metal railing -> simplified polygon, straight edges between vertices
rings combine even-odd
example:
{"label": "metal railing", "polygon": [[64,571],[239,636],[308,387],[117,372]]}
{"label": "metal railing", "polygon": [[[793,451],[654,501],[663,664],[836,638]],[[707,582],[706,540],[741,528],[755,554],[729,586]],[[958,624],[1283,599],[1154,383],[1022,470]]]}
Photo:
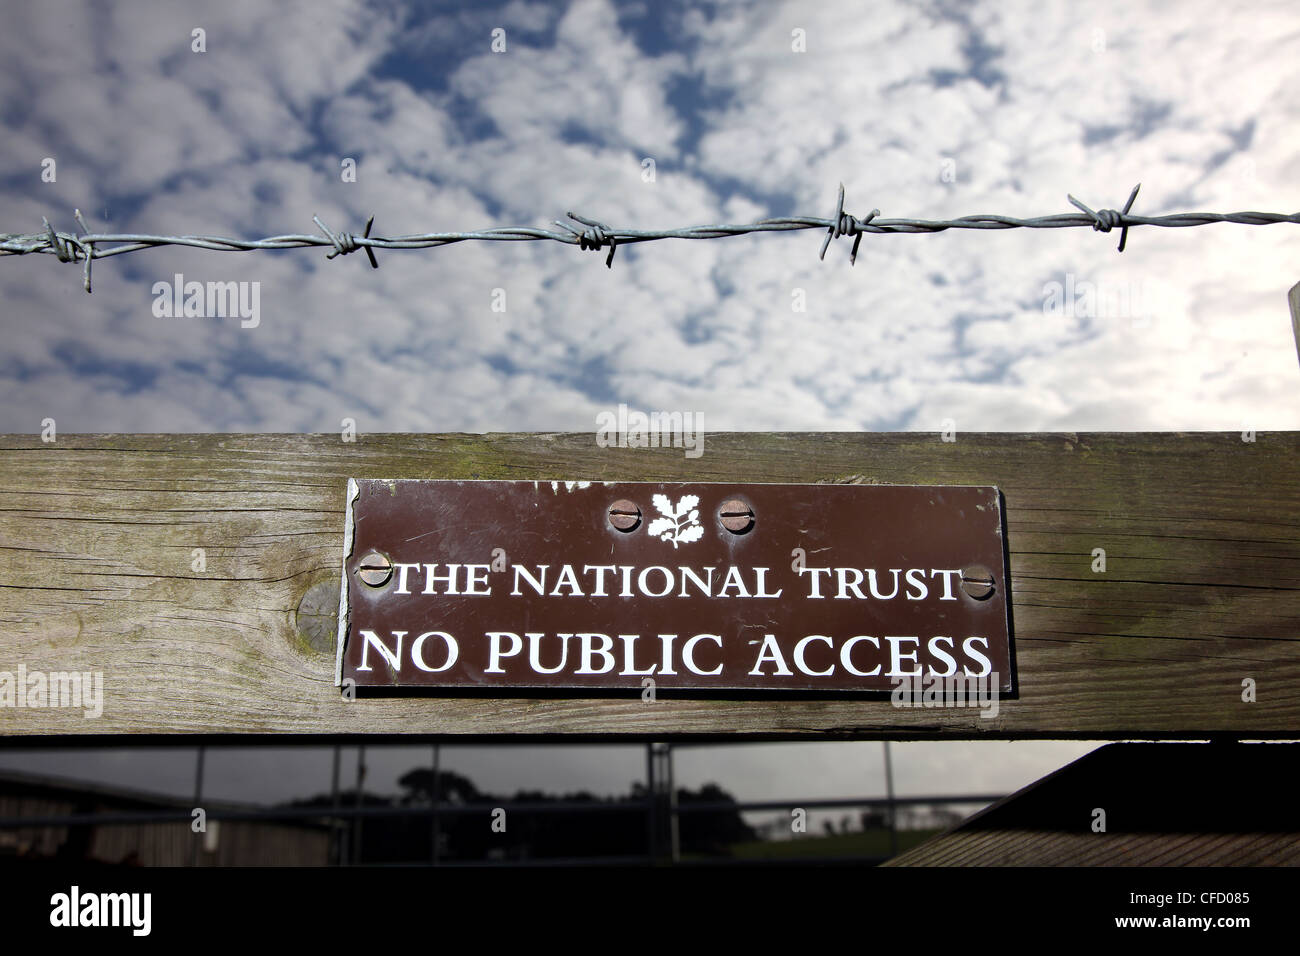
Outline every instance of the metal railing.
{"label": "metal railing", "polygon": [[[428,818],[431,826],[429,866],[538,866],[624,863],[678,865],[794,863],[815,859],[787,854],[772,858],[682,857],[678,834],[681,816],[712,812],[811,811],[857,808],[883,809],[889,829],[890,853],[870,856],[816,856],[818,862],[880,863],[897,853],[897,809],[912,806],[987,805],[1003,798],[1004,794],[947,794],[899,797],[892,794],[892,767],[887,763],[889,795],[881,797],[739,801],[694,801],[679,803],[673,781],[673,747],[668,744],[646,744],[646,795],[614,800],[595,800],[438,802],[376,806],[343,806],[335,771],[330,806],[226,807],[202,803],[203,749],[198,747],[195,806],[203,806],[207,821],[299,823],[331,830],[330,860],[333,865],[356,865],[361,856],[362,822],[367,819]],[[510,814],[595,813],[641,813],[646,817],[646,851],[641,855],[517,859],[441,860],[439,818],[480,814],[487,818],[499,808]],[[36,814],[0,817],[0,832],[19,829],[91,827],[191,823],[194,810],[178,806],[174,809]],[[190,863],[195,865],[203,833],[194,833],[195,847]],[[364,777],[364,761],[360,758],[358,778]],[[435,745],[435,776],[439,759]]]}

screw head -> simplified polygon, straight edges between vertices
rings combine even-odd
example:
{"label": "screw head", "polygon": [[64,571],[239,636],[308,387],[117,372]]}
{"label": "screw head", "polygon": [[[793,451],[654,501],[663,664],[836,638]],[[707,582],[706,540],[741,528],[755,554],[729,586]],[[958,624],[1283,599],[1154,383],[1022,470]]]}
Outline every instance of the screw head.
{"label": "screw head", "polygon": [[356,573],[363,583],[375,588],[381,587],[387,583],[392,574],[392,562],[386,555],[372,550],[362,557],[357,568]]}
{"label": "screw head", "polygon": [[638,506],[628,499],[619,499],[609,506],[608,513],[608,518],[610,525],[621,532],[628,533],[634,530],[641,522],[642,513]]}
{"label": "screw head", "polygon": [[751,530],[755,523],[755,515],[753,509],[746,503],[738,499],[729,499],[720,506],[719,517],[724,528],[737,535],[744,534]]}
{"label": "screw head", "polygon": [[991,571],[983,565],[973,565],[962,571],[961,586],[968,595],[977,600],[985,600],[993,594],[995,589],[995,583]]}

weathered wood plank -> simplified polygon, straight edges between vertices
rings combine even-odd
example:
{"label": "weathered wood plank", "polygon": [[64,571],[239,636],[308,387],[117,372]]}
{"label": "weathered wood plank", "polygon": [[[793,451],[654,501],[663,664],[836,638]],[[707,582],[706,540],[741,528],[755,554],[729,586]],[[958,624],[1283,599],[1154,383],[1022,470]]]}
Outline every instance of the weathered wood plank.
{"label": "weathered wood plank", "polygon": [[[1184,737],[1223,732],[1253,738],[1295,737],[1300,724],[1300,433],[1260,433],[1249,443],[1239,434],[966,434],[947,444],[930,434],[710,434],[703,458],[686,459],[680,449],[601,449],[590,435],[363,435],[353,444],[328,435],[79,435],[46,444],[31,436],[0,436],[0,671],[101,671],[105,706],[97,720],[71,708],[0,708],[0,732],[6,735],[140,733],[718,735],[886,737]],[[380,477],[997,484],[1006,498],[1020,700],[1003,702],[994,720],[967,709],[897,709],[882,700],[714,700],[568,699],[366,698],[345,702],[333,684],[333,647],[314,645],[297,626],[296,610],[307,589],[323,580],[336,587],[341,561],[344,490],[347,477]],[[1106,549],[1106,572],[1091,571],[1094,548]],[[1257,701],[1242,701],[1244,678],[1257,681]],[[192,549],[206,550],[206,570],[191,570]]]}

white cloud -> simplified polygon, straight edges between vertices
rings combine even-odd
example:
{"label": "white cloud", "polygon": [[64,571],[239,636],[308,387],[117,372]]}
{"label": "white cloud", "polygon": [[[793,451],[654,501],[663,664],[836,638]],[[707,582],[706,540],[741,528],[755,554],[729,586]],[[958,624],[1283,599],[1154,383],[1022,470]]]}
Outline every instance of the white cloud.
{"label": "white cloud", "polygon": [[673,157],[681,122],[665,101],[665,82],[683,67],[683,57],[674,53],[655,58],[642,56],[631,39],[619,27],[614,7],[606,0],[576,0],[558,23],[554,48],[541,49],[522,45],[509,46],[504,53],[486,52],[463,63],[452,78],[452,86],[492,120],[507,139],[545,148],[548,140],[562,140],[577,131],[604,147],[636,147],[661,156]]}

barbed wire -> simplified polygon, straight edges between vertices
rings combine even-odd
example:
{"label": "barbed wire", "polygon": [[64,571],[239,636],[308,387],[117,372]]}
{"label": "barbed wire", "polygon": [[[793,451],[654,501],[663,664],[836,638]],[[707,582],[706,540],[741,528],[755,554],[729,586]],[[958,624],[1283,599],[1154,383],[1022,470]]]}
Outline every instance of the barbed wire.
{"label": "barbed wire", "polygon": [[162,246],[180,246],[227,252],[277,250],[306,247],[331,247],[327,260],[364,249],[372,267],[378,268],[375,250],[425,249],[469,241],[554,241],[593,251],[609,248],[605,264],[610,268],[618,246],[668,239],[714,239],[758,233],[826,229],[819,256],[823,259],[832,239],[853,237],[849,263],[854,264],[863,234],[931,234],[953,229],[997,230],[1021,228],[1042,229],[1085,227],[1104,233],[1121,229],[1118,251],[1124,252],[1129,228],[1137,226],[1187,227],[1226,222],[1253,225],[1300,222],[1300,213],[1285,214],[1248,211],[1227,214],[1191,212],[1149,217],[1130,214],[1141,184],[1134,187],[1122,210],[1102,208],[1095,211],[1070,194],[1066,197],[1080,212],[1025,218],[996,215],[972,215],[949,220],[884,219],[877,208],[860,219],[844,211],[845,189],[840,183],[835,211],[831,219],[799,216],[765,219],[742,225],[704,225],[662,230],[618,229],[570,211],[565,215],[584,229],[558,220],[553,222],[564,232],[528,227],[505,227],[467,232],[436,232],[387,238],[369,235],[375,218],[371,215],[361,235],[331,231],[316,215],[312,218],[323,234],[287,234],[252,241],[213,236],[170,236],[137,234],[91,233],[78,210],[73,213],[82,234],[57,231],[43,216],[45,232],[29,234],[0,233],[0,255],[53,254],[62,262],[83,262],[84,290],[91,292],[91,264],[95,260]]}

